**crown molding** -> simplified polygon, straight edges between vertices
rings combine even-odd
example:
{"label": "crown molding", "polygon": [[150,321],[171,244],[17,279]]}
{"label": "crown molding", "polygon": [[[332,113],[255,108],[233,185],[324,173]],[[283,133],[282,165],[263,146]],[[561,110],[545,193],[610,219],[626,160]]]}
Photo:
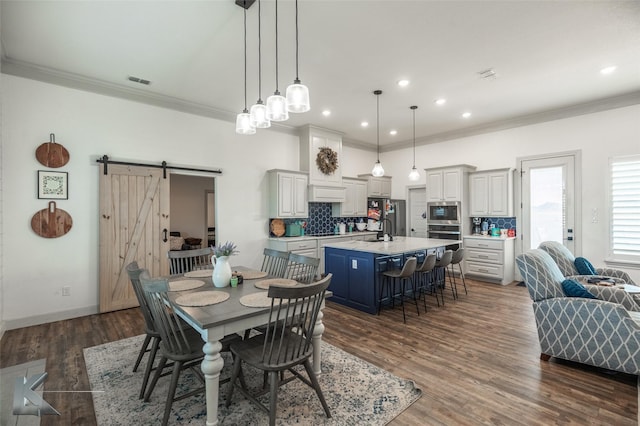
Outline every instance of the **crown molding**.
{"label": "crown molding", "polygon": [[[1,73],[66,87],[147,104],[155,106],[229,122],[235,123],[236,113],[193,102],[189,102],[175,97],[152,93],[142,90],[91,78],[81,75],[39,66],[30,63],[14,60],[3,56],[1,63]],[[297,128],[273,122],[269,129],[296,136],[298,132]]]}

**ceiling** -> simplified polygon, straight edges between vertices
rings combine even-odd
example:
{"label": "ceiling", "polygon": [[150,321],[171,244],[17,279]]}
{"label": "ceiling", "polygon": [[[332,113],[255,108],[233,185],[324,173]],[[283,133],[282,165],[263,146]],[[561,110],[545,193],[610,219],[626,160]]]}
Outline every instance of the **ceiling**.
{"label": "ceiling", "polygon": [[[380,150],[395,149],[412,144],[412,105],[416,105],[416,137],[418,145],[476,133],[640,103],[640,1],[445,1],[299,0],[300,59],[298,76],[310,89],[312,110],[272,127],[291,133],[297,127],[308,123],[343,132],[345,142],[376,149],[376,100],[373,89],[380,89]],[[2,72],[142,101],[232,121],[243,108],[243,9],[230,0],[192,1],[1,1]],[[279,88],[282,93],[295,77],[295,3],[291,0],[279,0]],[[262,0],[262,100],[275,91],[274,0]],[[257,2],[248,11],[248,106],[258,99]],[[129,75],[152,81],[148,87],[128,81]],[[612,64],[618,67],[612,74],[602,75],[599,70]],[[480,72],[493,68],[495,75],[484,79]],[[401,78],[411,80],[404,89],[396,84]],[[433,102],[440,97],[448,99],[441,107]],[[465,120],[460,116],[466,110],[473,114]],[[366,129],[359,124],[365,120],[372,124]],[[327,118],[321,114],[325,108],[332,112]],[[387,132],[397,129],[395,137]]]}

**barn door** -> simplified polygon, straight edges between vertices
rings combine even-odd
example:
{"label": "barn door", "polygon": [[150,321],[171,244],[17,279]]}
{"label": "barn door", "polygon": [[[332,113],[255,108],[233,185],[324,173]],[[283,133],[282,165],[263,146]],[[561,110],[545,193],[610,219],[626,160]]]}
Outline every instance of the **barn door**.
{"label": "barn door", "polygon": [[137,166],[109,165],[107,176],[100,166],[100,271],[99,275],[100,297],[100,312],[106,312],[139,306],[125,268],[131,261],[137,261],[140,267],[148,269],[151,276],[168,275],[168,262],[166,254],[169,248],[169,198],[170,194],[169,177],[163,178],[161,169]]}

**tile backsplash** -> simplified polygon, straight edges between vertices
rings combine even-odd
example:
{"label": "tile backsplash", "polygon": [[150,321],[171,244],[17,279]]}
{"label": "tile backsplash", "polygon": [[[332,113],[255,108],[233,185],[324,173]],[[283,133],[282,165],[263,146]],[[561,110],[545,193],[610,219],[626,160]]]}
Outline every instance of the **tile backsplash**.
{"label": "tile backsplash", "polygon": [[[486,218],[488,222],[489,226],[493,223],[497,228],[504,229],[517,229],[516,222],[516,217],[489,217],[491,218]],[[471,218],[470,221],[470,229],[473,230],[474,225]]]}
{"label": "tile backsplash", "polygon": [[306,221],[307,225],[304,231],[306,235],[329,234],[333,234],[335,225],[339,223],[359,222],[361,218],[364,222],[368,221],[366,217],[359,218],[357,217],[332,217],[332,203],[317,203],[309,203],[309,218],[284,219],[285,224]]}

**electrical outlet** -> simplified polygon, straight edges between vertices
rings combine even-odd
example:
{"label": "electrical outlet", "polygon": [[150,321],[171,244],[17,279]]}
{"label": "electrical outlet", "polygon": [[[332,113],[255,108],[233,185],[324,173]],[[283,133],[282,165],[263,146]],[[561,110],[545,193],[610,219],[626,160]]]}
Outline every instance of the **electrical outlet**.
{"label": "electrical outlet", "polygon": [[596,208],[592,208],[592,223],[598,223],[598,209]]}
{"label": "electrical outlet", "polygon": [[69,286],[65,286],[63,287],[62,288],[62,296],[70,296],[71,291],[71,287]]}
{"label": "electrical outlet", "polygon": [[357,259],[352,259],[352,269],[358,269]]}

